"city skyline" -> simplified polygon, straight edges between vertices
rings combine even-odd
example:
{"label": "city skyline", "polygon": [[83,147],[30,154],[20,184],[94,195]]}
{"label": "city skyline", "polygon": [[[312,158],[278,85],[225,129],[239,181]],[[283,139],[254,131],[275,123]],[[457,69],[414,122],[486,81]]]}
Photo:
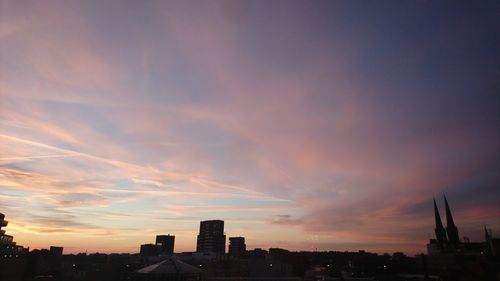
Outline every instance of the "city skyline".
{"label": "city skyline", "polygon": [[139,252],[139,246],[159,233],[175,234],[175,251],[195,251],[199,221],[223,219],[227,237],[243,236],[248,249],[277,247],[292,250],[322,250],[422,253],[435,230],[433,199],[446,194],[460,237],[482,242],[484,225],[500,234],[500,126],[500,69],[498,1],[471,2],[397,1],[358,3],[350,1],[266,1],[212,1],[90,1],[0,2],[0,211],[9,218],[9,232],[19,244],[33,249],[63,246],[66,252]]}

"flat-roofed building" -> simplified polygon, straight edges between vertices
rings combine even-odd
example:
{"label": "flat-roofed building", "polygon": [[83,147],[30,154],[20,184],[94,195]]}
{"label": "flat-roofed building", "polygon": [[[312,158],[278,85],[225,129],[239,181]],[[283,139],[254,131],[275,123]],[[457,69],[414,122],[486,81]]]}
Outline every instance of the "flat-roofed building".
{"label": "flat-roofed building", "polygon": [[243,237],[230,237],[229,240],[229,256],[236,257],[241,257],[245,255],[246,249],[245,238]]}
{"label": "flat-roofed building", "polygon": [[175,236],[171,235],[157,235],[156,238],[156,242],[155,242],[158,249],[159,254],[165,254],[172,255],[174,251]]}
{"label": "flat-roofed building", "polygon": [[224,221],[220,220],[208,220],[206,221],[200,221],[200,227],[199,234],[197,237],[197,252],[206,253],[225,253],[225,239],[226,237],[224,233]]}

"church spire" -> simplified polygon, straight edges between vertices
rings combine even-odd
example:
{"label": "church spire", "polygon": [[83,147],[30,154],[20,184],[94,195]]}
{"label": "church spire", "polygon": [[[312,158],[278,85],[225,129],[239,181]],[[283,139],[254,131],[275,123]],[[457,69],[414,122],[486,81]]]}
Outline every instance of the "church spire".
{"label": "church spire", "polygon": [[492,238],[490,233],[486,227],[486,225],[484,225],[485,239],[485,241],[489,242],[491,239]]}
{"label": "church spire", "polygon": [[447,242],[446,233],[446,232],[443,226],[440,216],[439,211],[436,204],[435,199],[434,197],[433,199],[435,216],[435,230],[436,238],[438,242],[439,245],[442,245],[446,243]]}
{"label": "church spire", "polygon": [[450,243],[455,244],[456,244],[460,243],[457,226],[456,228],[447,200],[445,195],[444,197],[446,212],[447,225],[446,230]]}

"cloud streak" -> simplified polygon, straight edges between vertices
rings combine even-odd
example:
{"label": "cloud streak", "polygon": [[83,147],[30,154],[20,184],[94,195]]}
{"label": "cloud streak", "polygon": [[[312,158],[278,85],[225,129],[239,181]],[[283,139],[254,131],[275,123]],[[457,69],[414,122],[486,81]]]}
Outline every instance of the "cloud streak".
{"label": "cloud streak", "polygon": [[[500,227],[497,210],[499,177],[493,176],[499,168],[498,85],[491,57],[498,56],[494,9],[470,3],[463,10],[471,11],[461,18],[447,11],[454,8],[444,4],[437,7],[428,3],[396,4],[390,9],[381,4],[290,2],[286,5],[240,1],[195,3],[188,1],[107,4],[90,2],[27,4],[10,1],[1,3],[0,32],[0,206],[13,223],[11,231],[21,244],[46,247],[55,242],[53,233],[74,251],[94,249],[104,252],[137,250],[126,245],[139,245],[155,234],[172,233],[179,236],[177,251],[193,250],[198,219],[225,218],[229,235],[246,235],[249,246],[279,246],[293,249],[358,250],[422,252],[433,227],[431,197],[448,194],[459,226],[469,237],[479,237],[474,226],[485,223],[494,228]],[[78,232],[86,238],[97,236],[104,242],[90,245],[94,239],[74,239]],[[354,25],[351,18],[362,19]]]}

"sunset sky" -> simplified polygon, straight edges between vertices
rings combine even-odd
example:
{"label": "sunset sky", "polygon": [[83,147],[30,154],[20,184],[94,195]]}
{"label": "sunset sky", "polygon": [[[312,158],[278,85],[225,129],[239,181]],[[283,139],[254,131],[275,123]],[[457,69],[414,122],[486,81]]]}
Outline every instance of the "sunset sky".
{"label": "sunset sky", "polygon": [[156,234],[176,235],[175,252],[195,251],[199,220],[224,219],[226,236],[245,236],[248,249],[278,247],[294,250],[339,250],[420,253],[434,233],[433,196],[437,199],[444,219],[443,193],[448,198],[460,235],[482,242],[484,225],[500,236],[500,1],[493,1],[378,1],[56,1],[0,1],[0,210],[10,222],[6,230],[18,244],[32,248],[65,246],[65,253],[88,252],[139,252],[139,244],[152,243]]}

